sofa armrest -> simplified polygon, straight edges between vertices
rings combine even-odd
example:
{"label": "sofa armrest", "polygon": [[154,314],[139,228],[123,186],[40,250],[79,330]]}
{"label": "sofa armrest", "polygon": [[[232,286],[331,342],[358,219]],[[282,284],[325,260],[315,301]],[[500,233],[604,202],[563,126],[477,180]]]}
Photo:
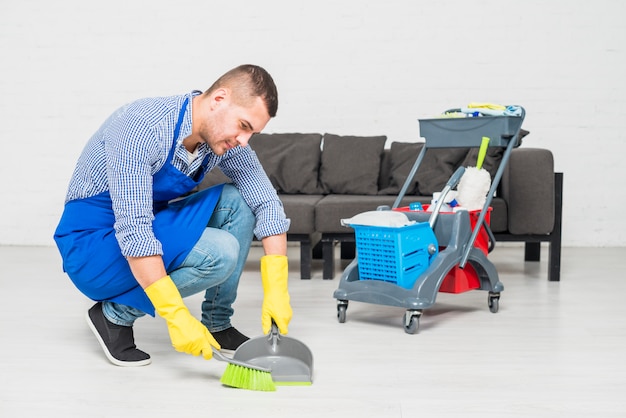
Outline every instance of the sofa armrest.
{"label": "sofa armrest", "polygon": [[530,234],[548,234],[552,232],[554,226],[555,208],[554,163],[552,152],[546,149],[534,148],[514,148],[511,153],[509,161],[503,173],[500,185],[500,194],[507,203],[508,211],[508,232],[515,235]]}

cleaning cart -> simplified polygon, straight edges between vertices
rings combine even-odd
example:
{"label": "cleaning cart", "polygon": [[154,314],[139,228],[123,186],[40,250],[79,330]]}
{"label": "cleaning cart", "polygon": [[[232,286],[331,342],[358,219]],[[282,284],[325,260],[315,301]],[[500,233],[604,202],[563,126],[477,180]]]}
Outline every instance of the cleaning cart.
{"label": "cleaning cart", "polygon": [[[425,142],[392,208],[386,207],[378,210],[402,211],[415,224],[397,227],[350,224],[355,231],[357,256],[345,269],[333,296],[337,301],[337,316],[340,323],[345,323],[348,301],[354,301],[406,308],[403,320],[405,333],[417,333],[422,312],[434,305],[438,292],[460,293],[469,290],[483,290],[488,292],[487,302],[491,312],[496,313],[499,309],[500,294],[504,289],[494,265],[488,260],[487,255],[495,247],[495,239],[489,227],[490,205],[513,148],[520,145],[519,133],[525,116],[525,109],[517,105],[518,115],[462,117],[445,117],[419,120],[420,132]],[[489,146],[505,148],[501,162],[492,182],[482,209],[471,211],[441,212],[441,207],[448,192],[455,187],[463,173],[462,167],[454,173],[442,191],[435,207],[422,208],[419,204],[405,208],[398,207],[429,148],[478,148],[485,136],[490,139]],[[457,113],[461,109],[450,109],[445,115]]]}

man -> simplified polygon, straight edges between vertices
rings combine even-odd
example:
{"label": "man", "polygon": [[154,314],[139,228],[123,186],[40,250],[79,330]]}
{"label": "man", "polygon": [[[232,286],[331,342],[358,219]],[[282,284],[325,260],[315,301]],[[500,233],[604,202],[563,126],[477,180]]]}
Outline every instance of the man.
{"label": "man", "polygon": [[[274,320],[281,333],[286,333],[292,314],[287,285],[286,233],[289,225],[281,203],[255,154],[247,145],[252,134],[262,130],[277,111],[277,90],[272,78],[262,67],[243,65],[226,72],[205,92],[194,91],[184,95],[141,99],[120,108],[110,116],[88,142],[79,159],[69,185],[64,212],[54,236],[63,260],[63,268],[79,290],[97,303],[88,312],[87,321],[109,360],[118,366],[142,366],[150,363],[150,356],[136,347],[132,328],[135,320],[147,313],[153,316],[157,313],[166,320],[171,342],[176,350],[210,359],[213,349],[234,350],[248,339],[232,326],[230,319],[240,277],[254,234],[262,243],[265,255],[261,259],[261,274],[264,291],[262,310],[262,330],[268,333]],[[216,186],[177,200],[194,189],[215,165],[233,180],[233,184]],[[181,298],[205,291],[201,322],[191,315]]]}

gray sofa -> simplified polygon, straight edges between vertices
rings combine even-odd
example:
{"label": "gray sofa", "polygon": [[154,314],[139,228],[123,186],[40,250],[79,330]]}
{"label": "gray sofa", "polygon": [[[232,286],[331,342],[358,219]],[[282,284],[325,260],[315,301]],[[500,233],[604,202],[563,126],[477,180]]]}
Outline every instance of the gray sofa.
{"label": "gray sofa", "polygon": [[[393,205],[423,144],[419,143],[393,142],[385,149],[386,136],[341,136],[330,134],[279,133],[254,135],[250,142],[282,200],[287,216],[292,220],[287,240],[300,242],[301,279],[310,279],[312,258],[323,258],[323,279],[333,279],[335,270],[335,245],[341,245],[341,259],[355,258],[355,243],[353,230],[341,225],[340,220],[385,205]],[[548,281],[560,281],[562,191],[563,173],[554,173],[554,163],[551,151],[539,148],[526,148],[522,146],[513,149],[492,203],[491,228],[496,241],[525,242],[525,261],[540,261],[541,242],[549,243]],[[399,206],[408,206],[411,202],[430,203],[433,192],[441,191],[450,176],[458,166],[475,166],[478,149],[468,148],[428,149],[417,173]],[[504,152],[503,148],[490,148],[483,166],[494,176]],[[216,169],[207,176],[200,188],[230,180]],[[519,142],[528,132],[522,130]]]}

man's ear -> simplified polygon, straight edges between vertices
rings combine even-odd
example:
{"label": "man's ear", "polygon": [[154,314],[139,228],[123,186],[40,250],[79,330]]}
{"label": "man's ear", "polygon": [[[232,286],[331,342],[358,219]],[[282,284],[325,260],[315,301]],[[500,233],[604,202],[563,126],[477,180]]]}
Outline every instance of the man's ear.
{"label": "man's ear", "polygon": [[220,88],[216,90],[211,94],[211,98],[212,102],[219,103],[223,101],[229,97],[230,95],[230,90],[226,88]]}

